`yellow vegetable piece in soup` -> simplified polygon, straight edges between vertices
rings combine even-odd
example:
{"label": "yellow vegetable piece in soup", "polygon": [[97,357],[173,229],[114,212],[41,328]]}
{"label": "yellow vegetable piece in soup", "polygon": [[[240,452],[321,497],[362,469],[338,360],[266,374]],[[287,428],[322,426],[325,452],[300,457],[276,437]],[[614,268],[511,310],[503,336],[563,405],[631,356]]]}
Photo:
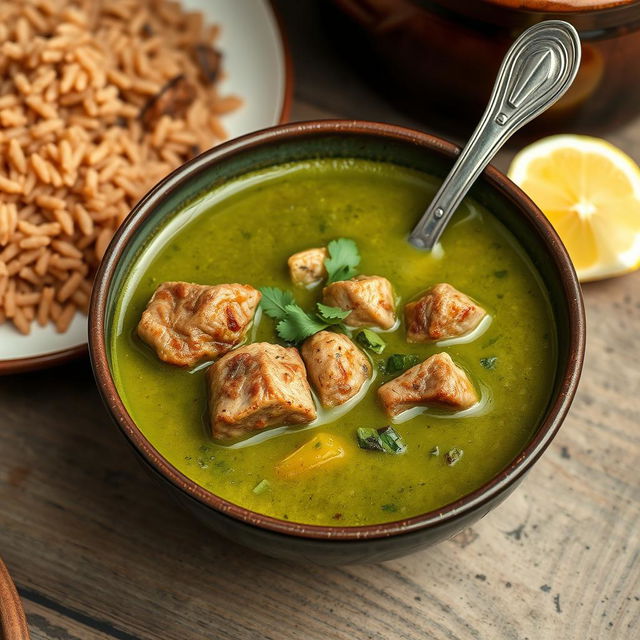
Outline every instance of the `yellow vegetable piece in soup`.
{"label": "yellow vegetable piece in soup", "polygon": [[284,479],[293,479],[308,472],[316,470],[320,467],[337,461],[345,456],[345,446],[341,439],[337,436],[325,433],[321,433],[316,435],[277,464],[274,470],[277,476]]}

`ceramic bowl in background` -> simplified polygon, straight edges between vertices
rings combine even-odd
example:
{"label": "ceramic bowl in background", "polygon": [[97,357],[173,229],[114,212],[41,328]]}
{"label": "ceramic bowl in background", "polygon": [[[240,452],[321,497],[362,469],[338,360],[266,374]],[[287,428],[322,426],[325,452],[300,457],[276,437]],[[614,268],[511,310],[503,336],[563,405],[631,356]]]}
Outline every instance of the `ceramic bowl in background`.
{"label": "ceramic bowl in background", "polygon": [[508,227],[531,258],[547,288],[554,308],[559,342],[558,367],[549,406],[531,440],[510,465],[477,490],[444,507],[408,519],[371,526],[349,527],[306,525],[262,515],[229,502],[196,484],[176,469],[154,448],[132,419],[118,393],[111,370],[109,345],[114,309],[127,275],[144,255],[149,239],[189,199],[236,177],[282,163],[324,157],[344,157],[388,161],[444,178],[460,150],[453,144],[419,132],[389,125],[354,121],[323,121],[275,127],[238,139],[206,152],[175,171],[144,197],[118,231],[106,253],[95,282],[90,312],[90,354],[98,386],[113,420],[151,474],[189,510],[222,535],[270,555],[297,560],[307,559],[324,564],[387,560],[448,538],[486,514],[509,495],[553,439],[569,408],[580,377],[585,339],[584,312],[579,284],[569,258],[555,231],[530,199],[499,171],[489,165],[474,186],[470,195],[486,207]]}
{"label": "ceramic bowl in background", "polygon": [[569,132],[595,134],[614,129],[640,114],[640,87],[636,69],[640,56],[640,2],[635,0],[441,0],[334,0],[323,5],[328,13],[326,23],[346,58],[356,64],[361,74],[393,101],[429,126],[461,139],[468,139],[486,106],[502,59],[517,36],[534,23],[552,19],[566,20],[577,28],[582,42],[582,62],[576,79],[567,93],[546,112],[523,128],[515,140]]}

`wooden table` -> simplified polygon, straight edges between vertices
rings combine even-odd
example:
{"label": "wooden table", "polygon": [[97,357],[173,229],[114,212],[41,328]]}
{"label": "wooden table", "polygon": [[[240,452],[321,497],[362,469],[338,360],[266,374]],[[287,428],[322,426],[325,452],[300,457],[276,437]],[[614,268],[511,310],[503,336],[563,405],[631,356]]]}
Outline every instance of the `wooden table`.
{"label": "wooden table", "polygon": [[[52,370],[0,379],[0,550],[20,589],[34,640],[49,640],[335,639],[580,639],[640,637],[640,446],[640,273],[584,287],[589,324],[587,357],[581,387],[569,417],[552,446],[514,495],[478,524],[440,546],[383,565],[337,568],[298,566],[258,555],[212,534],[177,507],[147,477],[111,424],[100,402],[87,360]],[[348,116],[415,125],[370,92],[349,69],[343,66],[303,3],[288,3],[286,8],[298,78],[294,119]],[[640,119],[610,139],[640,160]],[[509,158],[502,155],[497,164],[504,169]]]}

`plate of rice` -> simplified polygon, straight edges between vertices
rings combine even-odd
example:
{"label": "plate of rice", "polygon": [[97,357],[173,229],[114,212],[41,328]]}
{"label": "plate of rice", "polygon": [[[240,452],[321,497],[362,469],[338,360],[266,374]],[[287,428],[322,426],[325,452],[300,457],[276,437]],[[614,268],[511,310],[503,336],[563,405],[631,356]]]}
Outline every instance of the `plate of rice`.
{"label": "plate of rice", "polygon": [[270,1],[263,0],[45,0],[0,0],[0,374],[51,366],[86,353],[88,309],[93,275],[117,227],[142,195],[169,172],[201,152],[228,139],[286,121],[291,100],[292,80],[286,47]]}

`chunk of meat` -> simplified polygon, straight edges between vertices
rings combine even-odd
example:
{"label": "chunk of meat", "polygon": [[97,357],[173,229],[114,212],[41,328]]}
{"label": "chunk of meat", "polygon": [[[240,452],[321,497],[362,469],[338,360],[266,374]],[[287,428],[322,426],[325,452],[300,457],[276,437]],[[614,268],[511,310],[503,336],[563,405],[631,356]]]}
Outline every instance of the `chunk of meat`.
{"label": "chunk of meat", "polygon": [[366,276],[362,275],[348,280],[335,282],[325,287],[323,291],[323,301],[326,305],[338,307],[344,310],[351,310],[350,314],[345,318],[344,323],[352,327],[377,326],[383,329],[390,329],[395,324],[395,307],[392,286],[386,278],[378,276]]}
{"label": "chunk of meat", "polygon": [[251,343],[225,355],[208,369],[210,419],[213,437],[217,439],[233,438],[271,426],[309,423],[316,418],[316,411],[307,378],[304,364],[297,350],[268,343]]}
{"label": "chunk of meat", "polygon": [[181,282],[165,282],[158,287],[148,304],[138,325],[138,335],[155,350],[160,359],[171,364],[182,366],[190,366],[205,358],[215,359],[240,343],[260,301],[261,293],[249,285],[235,284],[222,284],[211,286]]}
{"label": "chunk of meat", "polygon": [[289,257],[288,262],[288,266],[290,271],[291,279],[294,284],[308,287],[317,284],[327,276],[326,268],[323,261],[329,256],[326,247],[321,248],[312,248],[296,253]]}
{"label": "chunk of meat", "polygon": [[321,331],[306,339],[301,348],[301,354],[307,369],[308,378],[318,395],[323,406],[332,407],[341,405],[357,394],[363,384],[371,376],[371,363],[366,356],[347,336],[328,331]]}
{"label": "chunk of meat", "polygon": [[405,306],[405,316],[408,342],[417,343],[446,339],[463,335],[476,328],[486,313],[484,309],[473,302],[470,298],[447,283],[441,283],[435,285],[423,296],[419,300],[409,303]]}
{"label": "chunk of meat", "polygon": [[378,396],[387,414],[391,417],[395,416],[415,406],[432,406],[458,410],[467,409],[479,400],[475,389],[464,371],[455,364],[447,353],[439,353],[433,355],[423,362],[411,368],[401,375],[378,388]]}

